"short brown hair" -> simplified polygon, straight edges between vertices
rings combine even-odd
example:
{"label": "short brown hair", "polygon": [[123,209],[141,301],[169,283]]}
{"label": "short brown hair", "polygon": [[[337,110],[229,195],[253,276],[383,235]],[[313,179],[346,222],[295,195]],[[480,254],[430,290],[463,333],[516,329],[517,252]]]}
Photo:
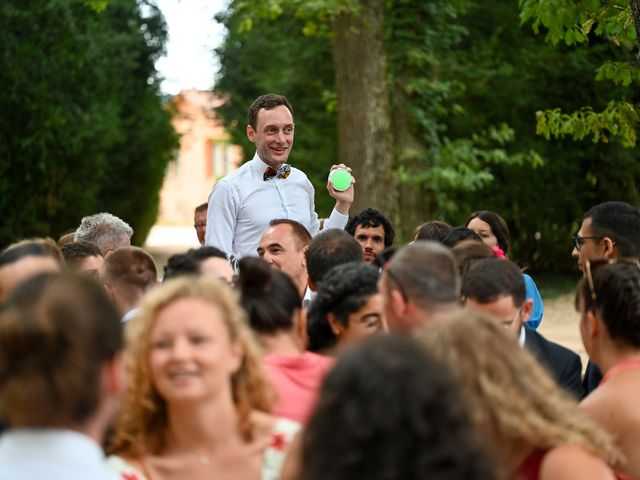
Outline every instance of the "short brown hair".
{"label": "short brown hair", "polygon": [[148,288],[157,284],[157,268],[153,257],[143,249],[139,247],[121,247],[116,249],[104,259],[102,274],[102,279],[104,283],[114,286],[127,302],[134,302],[146,292]]}
{"label": "short brown hair", "polygon": [[99,247],[95,243],[81,240],[68,243],[61,247],[62,254],[69,267],[74,268],[78,266],[85,258],[97,256],[98,257],[103,257]]}
{"label": "short brown hair", "polygon": [[308,245],[311,243],[312,237],[308,230],[300,223],[294,220],[288,219],[274,219],[269,222],[269,226],[272,227],[279,225],[289,225],[292,229],[293,233],[296,238],[296,242],[298,249]]}
{"label": "short brown hair", "polygon": [[101,387],[101,371],[104,365],[122,349],[122,326],[119,315],[101,287],[94,281],[77,273],[42,274],[26,281],[12,293],[0,311],[0,411],[12,427],[67,426],[79,426],[89,419],[100,403]]}
{"label": "short brown hair", "polygon": [[254,130],[257,128],[257,120],[260,109],[263,109],[269,110],[278,106],[283,105],[287,107],[293,118],[293,109],[287,98],[281,95],[271,93],[269,94],[259,96],[251,105],[248,112],[248,124],[252,126]]}

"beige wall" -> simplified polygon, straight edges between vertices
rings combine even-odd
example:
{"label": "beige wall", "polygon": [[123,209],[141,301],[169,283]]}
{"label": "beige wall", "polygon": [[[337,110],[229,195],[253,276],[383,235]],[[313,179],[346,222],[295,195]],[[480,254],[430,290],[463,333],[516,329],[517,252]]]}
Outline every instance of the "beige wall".
{"label": "beige wall", "polygon": [[241,164],[241,147],[229,144],[229,136],[215,115],[215,109],[223,102],[211,92],[192,89],[183,91],[174,97],[176,112],[173,122],[174,127],[180,136],[180,149],[176,160],[169,164],[160,195],[160,209],[156,224],[165,225],[193,225],[193,211],[196,206],[207,201],[209,193],[216,180],[236,169]]}

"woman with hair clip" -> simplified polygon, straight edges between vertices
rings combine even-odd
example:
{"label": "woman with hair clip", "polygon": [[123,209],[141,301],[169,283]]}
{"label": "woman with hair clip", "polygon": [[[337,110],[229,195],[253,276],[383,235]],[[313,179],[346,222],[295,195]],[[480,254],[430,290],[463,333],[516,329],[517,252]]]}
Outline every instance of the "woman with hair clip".
{"label": "woman with hair clip", "polygon": [[402,479],[492,480],[497,478],[489,457],[482,447],[471,422],[459,388],[448,369],[430,356],[412,338],[397,336],[382,336],[346,349],[325,381],[315,411],[302,437],[302,454],[296,467],[299,474],[288,477],[303,480],[334,480],[357,479],[377,480]]}
{"label": "woman with hair clip", "polygon": [[124,372],[122,366],[122,327],[119,314],[109,300],[103,288],[88,277],[67,273],[35,276],[16,288],[0,309],[0,412],[11,427],[0,436],[0,480],[28,480],[35,479],[68,480],[78,479],[117,480],[118,476],[107,467],[101,445],[124,386]]}
{"label": "woman with hair clip", "polygon": [[604,375],[598,387],[581,402],[580,408],[610,432],[627,458],[620,470],[632,478],[640,478],[640,411],[638,407],[638,399],[640,395],[640,270],[637,263],[621,261],[609,264],[608,260],[586,261],[584,267],[585,276],[579,285],[576,297],[576,306],[581,315],[580,330],[585,348],[592,362],[600,368]]}
{"label": "woman with hair clip", "polygon": [[[476,211],[471,214],[467,220],[466,227],[477,233],[481,238],[484,243],[493,249],[495,254],[500,258],[507,258],[510,245],[510,235],[507,223],[500,215],[492,211]],[[532,278],[527,274],[523,273],[526,291],[525,298],[533,300],[533,309],[527,325],[535,331],[541,323],[544,311],[543,301],[536,284]]]}
{"label": "woman with hair clip", "polygon": [[576,401],[558,387],[556,383],[530,353],[521,348],[499,321],[481,312],[464,310],[451,317],[435,323],[422,331],[419,338],[426,350],[451,368],[463,389],[471,415],[477,427],[492,448],[496,462],[507,476],[524,480],[554,480],[558,479],[611,480],[615,478],[609,465],[617,465],[622,457],[608,433],[576,408]]}
{"label": "woman with hair clip", "polygon": [[245,257],[239,261],[239,276],[237,284],[241,294],[241,303],[248,315],[250,326],[257,336],[264,353],[261,363],[278,394],[278,398],[273,410],[275,414],[304,424],[314,404],[323,379],[334,363],[332,358],[305,351],[306,324],[304,311],[301,307],[301,300],[295,285],[287,275],[271,267],[264,261],[258,258]]}
{"label": "woman with hair clip", "polygon": [[363,262],[352,262],[334,267],[327,273],[318,287],[315,298],[308,312],[307,331],[310,351],[334,357],[345,346],[388,330],[382,307],[382,297],[378,291],[377,283],[379,275],[379,270]]}
{"label": "woman with hair clip", "polygon": [[127,326],[127,365],[130,384],[122,403],[114,437],[109,450],[117,455],[110,458],[111,465],[127,480],[218,479],[277,479],[290,441],[299,428],[294,422],[273,417],[270,413],[272,395],[263,377],[254,343],[236,294],[218,279],[201,277],[197,278],[180,278],[167,282],[147,295],[138,314]]}

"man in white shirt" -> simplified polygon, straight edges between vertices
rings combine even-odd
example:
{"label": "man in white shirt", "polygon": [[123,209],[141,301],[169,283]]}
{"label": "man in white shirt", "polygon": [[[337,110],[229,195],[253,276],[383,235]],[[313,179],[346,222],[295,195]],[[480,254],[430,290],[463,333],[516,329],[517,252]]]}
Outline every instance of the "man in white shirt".
{"label": "man in white shirt", "polygon": [[[270,219],[285,218],[298,221],[314,236],[320,231],[320,222],[315,212],[314,187],[303,172],[286,164],[293,144],[294,134],[294,124],[292,107],[284,95],[268,94],[257,98],[249,109],[247,136],[256,146],[256,155],[237,170],[216,183],[210,195],[206,231],[206,245],[216,246],[236,259],[255,254],[261,235],[267,230]],[[353,185],[345,191],[337,191],[328,183],[329,194],[336,199],[335,208],[324,224],[325,229],[335,228],[344,229],[348,220],[348,213],[354,197]],[[348,167],[334,165],[331,169]]]}

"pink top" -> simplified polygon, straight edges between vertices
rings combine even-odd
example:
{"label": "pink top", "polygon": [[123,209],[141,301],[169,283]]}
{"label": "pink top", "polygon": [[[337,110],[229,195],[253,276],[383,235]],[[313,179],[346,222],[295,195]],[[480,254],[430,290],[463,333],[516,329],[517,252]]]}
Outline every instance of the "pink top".
{"label": "pink top", "polygon": [[333,358],[320,355],[310,352],[306,352],[302,355],[294,356],[266,355],[263,359],[263,365],[268,377],[278,393],[279,398],[274,408],[274,415],[290,419],[304,425],[308,419],[325,376],[335,363]]}

